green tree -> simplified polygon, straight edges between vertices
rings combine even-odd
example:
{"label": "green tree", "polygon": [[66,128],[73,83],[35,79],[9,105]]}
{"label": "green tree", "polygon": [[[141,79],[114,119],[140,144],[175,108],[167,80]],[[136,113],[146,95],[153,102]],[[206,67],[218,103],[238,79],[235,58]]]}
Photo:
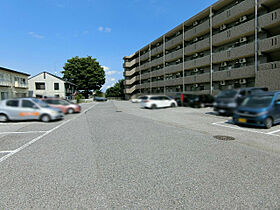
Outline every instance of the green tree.
{"label": "green tree", "polygon": [[123,99],[124,99],[124,79],[122,79],[118,81],[114,86],[107,89],[106,92],[106,97],[119,97]]}
{"label": "green tree", "polygon": [[84,91],[83,94],[87,99],[89,94],[89,93],[93,91],[100,90],[100,89],[105,82],[105,74],[104,69],[98,64],[100,63],[96,61],[96,59],[91,57],[91,56],[79,58],[78,56],[68,59],[64,66],[64,71],[62,71],[63,77],[66,81],[73,82],[71,83],[77,84],[79,89]]}

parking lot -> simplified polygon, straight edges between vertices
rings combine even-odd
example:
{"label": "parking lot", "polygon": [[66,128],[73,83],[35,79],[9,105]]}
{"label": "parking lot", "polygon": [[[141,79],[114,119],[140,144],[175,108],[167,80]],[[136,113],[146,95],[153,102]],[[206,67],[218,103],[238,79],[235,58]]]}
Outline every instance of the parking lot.
{"label": "parking lot", "polygon": [[231,121],[231,117],[223,116],[218,115],[214,112],[212,107],[200,108],[182,107],[170,108],[158,109],[154,110],[144,109],[140,108],[140,103],[122,102],[114,102],[120,111],[124,112],[141,117],[159,121],[166,124],[170,124],[192,130],[196,131],[213,136],[219,135],[228,136],[235,138],[234,142],[247,145],[253,147],[270,152],[280,152],[280,125],[276,125],[269,129],[266,129],[262,127],[251,127],[234,125]]}
{"label": "parking lot", "polygon": [[89,103],[87,104],[82,104],[82,112],[77,114],[71,114],[65,115],[63,120],[48,122],[50,123],[46,123],[38,121],[22,121],[14,122],[0,123],[0,163],[6,159],[12,155],[20,151],[30,145],[41,139],[41,138],[54,131],[65,124],[78,117],[82,114],[88,109],[95,105],[97,103]]}

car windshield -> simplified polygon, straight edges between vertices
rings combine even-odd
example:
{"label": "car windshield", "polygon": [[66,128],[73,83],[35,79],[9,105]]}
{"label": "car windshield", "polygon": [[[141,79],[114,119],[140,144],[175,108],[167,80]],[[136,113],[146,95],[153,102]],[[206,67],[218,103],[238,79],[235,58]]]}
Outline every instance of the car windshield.
{"label": "car windshield", "polygon": [[234,97],[237,93],[237,91],[235,90],[224,90],[226,91],[222,91],[216,96],[219,97],[223,97],[227,98],[230,97]]}
{"label": "car windshield", "polygon": [[260,108],[269,106],[272,100],[273,96],[271,95],[261,95],[259,96],[254,96],[248,97],[242,102],[241,106],[247,107]]}
{"label": "car windshield", "polygon": [[64,100],[60,100],[60,104],[63,105],[70,105],[70,103],[68,101]]}
{"label": "car windshield", "polygon": [[42,101],[38,99],[34,99],[36,98],[32,99],[35,103],[36,103],[41,107],[49,107],[49,105]]}

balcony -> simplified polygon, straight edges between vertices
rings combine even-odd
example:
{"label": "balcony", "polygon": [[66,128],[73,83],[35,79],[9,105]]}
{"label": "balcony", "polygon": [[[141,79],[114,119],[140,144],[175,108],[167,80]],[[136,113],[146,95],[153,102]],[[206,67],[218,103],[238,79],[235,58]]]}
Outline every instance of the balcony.
{"label": "balcony", "polygon": [[247,66],[239,68],[223,71],[213,72],[213,81],[231,80],[237,79],[244,78],[254,77],[255,76],[255,72],[254,65],[250,65],[252,66]]}
{"label": "balcony", "polygon": [[220,25],[229,23],[237,19],[241,16],[243,16],[247,14],[252,13],[254,12],[255,2],[255,0],[246,0],[242,2],[223,12],[213,17],[213,27],[219,27]]}
{"label": "balcony", "polygon": [[0,86],[4,86],[7,87],[11,86],[11,82],[7,81],[0,81]]}
{"label": "balcony", "polygon": [[140,66],[139,67],[141,71],[144,70],[148,69],[149,67],[150,69],[150,62],[145,62],[147,63],[143,64]]}
{"label": "balcony", "polygon": [[174,51],[166,55],[165,56],[165,61],[167,62],[173,60],[178,59],[183,57],[183,49],[179,49],[179,50]]}
{"label": "balcony", "polygon": [[266,29],[267,29],[278,26],[280,25],[280,9],[276,9],[278,10],[273,11],[258,18],[259,23],[259,27]]}
{"label": "balcony", "polygon": [[133,86],[133,87],[126,89],[125,90],[126,95],[127,94],[131,94],[136,90],[136,86]]}
{"label": "balcony", "polygon": [[158,77],[164,75],[164,69],[159,69],[161,70],[152,71],[151,73],[151,77]]}
{"label": "balcony", "polygon": [[133,69],[129,71],[125,71],[124,74],[124,76],[131,76],[136,73],[136,67],[134,68]]}
{"label": "balcony", "polygon": [[163,44],[151,50],[151,56],[153,56],[163,52]]}
{"label": "balcony", "polygon": [[194,53],[202,51],[209,49],[210,49],[210,38],[206,38],[204,39],[186,47],[185,47],[184,51],[185,55],[192,55]]}
{"label": "balcony", "polygon": [[206,56],[192,60],[188,61],[186,61],[184,65],[186,70],[190,69],[197,68],[205,66],[209,66],[210,64],[210,55],[208,55]]}
{"label": "balcony", "polygon": [[151,67],[156,66],[163,64],[163,57],[161,57],[156,59],[155,59],[151,61]]}
{"label": "balcony", "polygon": [[210,31],[210,24],[209,20],[206,21],[189,30],[185,32],[185,38],[183,39],[187,40],[190,40],[194,38],[202,35]]}
{"label": "balcony", "polygon": [[278,61],[274,62],[273,62],[261,64],[258,66],[258,70],[261,71],[269,70],[274,69],[280,69],[280,62]]}
{"label": "balcony", "polygon": [[266,52],[264,53],[271,52],[272,52],[280,49],[280,35],[276,35],[278,36],[271,37],[260,41],[259,44],[259,50],[262,52]]}
{"label": "balcony", "polygon": [[140,56],[140,61],[144,61],[148,59],[149,57],[149,52],[146,52],[146,53]]}
{"label": "balcony", "polygon": [[166,49],[170,49],[170,48],[174,47],[179,44],[183,44],[183,35],[181,35],[183,34],[179,35],[176,37],[170,40],[165,43],[165,47]]}
{"label": "balcony", "polygon": [[165,86],[177,86],[175,85],[179,86],[177,85],[183,85],[183,78],[181,77],[182,78],[178,78],[167,80],[165,80]]}
{"label": "balcony", "polygon": [[17,88],[28,88],[28,85],[27,84],[23,84],[16,81],[15,80],[14,87]]}
{"label": "balcony", "polygon": [[129,62],[125,62],[123,65],[124,68],[129,68],[136,64],[137,62],[138,64],[137,59],[135,59]]}
{"label": "balcony", "polygon": [[144,80],[150,78],[150,72],[146,73],[141,75],[141,80]]}
{"label": "balcony", "polygon": [[136,83],[136,77],[134,77],[129,80],[125,80],[125,85],[132,85],[135,81]]}
{"label": "balcony", "polygon": [[163,80],[159,80],[161,81],[155,81],[151,83],[151,86],[152,88],[157,87],[164,87],[165,85],[165,81]]}
{"label": "balcony", "polygon": [[231,42],[235,39],[240,38],[246,36],[253,35],[255,31],[254,24],[254,20],[250,20],[250,21],[244,23],[217,34],[213,36],[213,46],[218,46],[227,43]]}
{"label": "balcony", "polygon": [[205,73],[200,75],[196,75],[188,76],[184,77],[185,84],[189,84],[204,83],[209,82],[210,84],[210,73]]}
{"label": "balcony", "polygon": [[242,58],[252,56],[255,54],[255,44],[256,43],[252,42],[251,43],[238,47],[233,48],[229,50],[227,50],[213,54],[213,63],[220,63],[225,61],[234,60],[240,58]]}
{"label": "balcony", "polygon": [[165,67],[165,74],[169,74],[178,72],[183,71],[183,65],[181,62],[180,64],[172,65]]}
{"label": "balcony", "polygon": [[140,85],[141,89],[146,88],[150,88],[150,82],[146,83],[143,83]]}

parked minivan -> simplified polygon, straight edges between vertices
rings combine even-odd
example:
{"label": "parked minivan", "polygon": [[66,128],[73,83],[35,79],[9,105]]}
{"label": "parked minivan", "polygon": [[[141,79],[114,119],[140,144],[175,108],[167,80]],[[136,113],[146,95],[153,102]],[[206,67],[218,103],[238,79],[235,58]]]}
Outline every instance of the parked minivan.
{"label": "parked minivan", "polygon": [[234,113],[233,116],[233,122],[236,124],[242,124],[260,126],[264,126],[268,128],[272,127],[272,125],[280,122],[280,91],[275,91],[277,92],[270,92],[258,93],[250,96],[245,99]]}
{"label": "parked minivan", "polygon": [[153,109],[167,107],[176,107],[177,105],[176,101],[173,99],[167,96],[163,95],[147,95],[147,98],[142,100],[141,105],[144,108],[149,108]]}
{"label": "parked minivan", "polygon": [[213,105],[214,109],[214,111],[218,112],[220,114],[228,115],[232,115],[233,113],[243,101],[247,96],[260,92],[262,92],[262,93],[268,90],[267,88],[258,88],[252,87],[254,88],[249,88],[231,89],[222,91],[215,97]]}
{"label": "parked minivan", "polygon": [[9,120],[40,120],[44,122],[48,122],[52,120],[54,120],[63,119],[64,115],[62,111],[56,108],[48,106],[47,104],[40,100],[35,98],[16,98],[14,99],[8,99],[0,101],[0,122],[5,122]]}

